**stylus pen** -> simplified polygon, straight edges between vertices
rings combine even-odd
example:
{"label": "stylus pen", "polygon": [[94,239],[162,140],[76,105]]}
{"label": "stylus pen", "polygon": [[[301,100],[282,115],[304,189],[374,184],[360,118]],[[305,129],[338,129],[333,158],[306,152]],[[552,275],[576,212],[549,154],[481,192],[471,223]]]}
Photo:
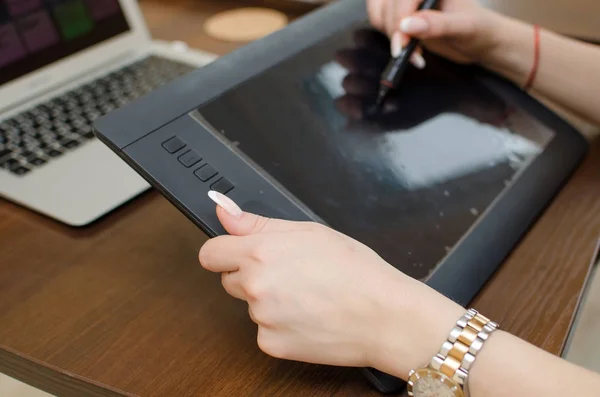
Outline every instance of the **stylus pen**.
{"label": "stylus pen", "polygon": [[[410,62],[410,60],[414,52],[417,48],[420,42],[418,39],[412,38],[408,44],[408,45],[403,48],[401,54],[397,57],[392,59],[382,74],[380,82],[380,86],[377,99],[375,105],[375,109],[379,110],[390,91],[397,86],[405,72]],[[434,9],[440,0],[424,0],[419,7],[419,10]]]}

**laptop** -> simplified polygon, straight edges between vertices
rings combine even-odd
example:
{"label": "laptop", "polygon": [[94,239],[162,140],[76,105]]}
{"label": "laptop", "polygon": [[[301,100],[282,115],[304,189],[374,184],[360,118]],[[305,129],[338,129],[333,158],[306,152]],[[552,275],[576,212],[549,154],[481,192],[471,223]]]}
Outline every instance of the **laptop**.
{"label": "laptop", "polygon": [[92,124],[95,119],[213,60],[213,55],[190,49],[182,42],[169,43],[152,40],[136,0],[0,0],[0,195],[6,199],[68,225],[75,226],[87,225],[148,189],[149,184],[93,136]]}

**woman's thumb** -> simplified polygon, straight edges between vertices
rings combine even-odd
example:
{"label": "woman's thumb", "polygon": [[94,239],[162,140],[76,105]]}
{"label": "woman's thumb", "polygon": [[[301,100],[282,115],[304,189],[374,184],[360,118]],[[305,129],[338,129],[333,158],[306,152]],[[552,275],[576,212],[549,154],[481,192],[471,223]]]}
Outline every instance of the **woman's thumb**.
{"label": "woman's thumb", "polygon": [[476,31],[475,23],[471,15],[463,13],[447,13],[431,10],[425,10],[414,14],[401,20],[399,30],[403,33],[416,38],[423,39],[450,37],[466,37],[474,35]]}

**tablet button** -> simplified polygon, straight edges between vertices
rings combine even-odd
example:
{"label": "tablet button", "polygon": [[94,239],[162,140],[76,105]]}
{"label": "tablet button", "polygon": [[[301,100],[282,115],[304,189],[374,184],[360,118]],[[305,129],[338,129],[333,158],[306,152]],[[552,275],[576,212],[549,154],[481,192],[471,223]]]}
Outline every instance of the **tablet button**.
{"label": "tablet button", "polygon": [[234,186],[230,181],[225,178],[222,178],[217,181],[211,185],[211,189],[220,193],[225,194],[232,190]]}
{"label": "tablet button", "polygon": [[212,178],[218,173],[216,169],[209,164],[205,164],[194,172],[194,173],[201,181],[205,182]]}
{"label": "tablet button", "polygon": [[178,151],[187,145],[180,139],[176,137],[174,137],[162,143],[163,148],[167,150],[168,152],[172,154]]}
{"label": "tablet button", "polygon": [[178,157],[179,162],[183,164],[184,166],[188,168],[196,164],[200,161],[202,160],[202,158],[198,153],[193,150],[189,150],[183,154]]}

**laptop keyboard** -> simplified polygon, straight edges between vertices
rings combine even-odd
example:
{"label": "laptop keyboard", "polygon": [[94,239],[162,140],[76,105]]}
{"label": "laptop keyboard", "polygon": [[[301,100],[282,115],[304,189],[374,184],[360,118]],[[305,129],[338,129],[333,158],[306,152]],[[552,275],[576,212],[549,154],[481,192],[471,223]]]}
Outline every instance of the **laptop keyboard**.
{"label": "laptop keyboard", "polygon": [[159,86],[193,70],[193,66],[158,57],[151,56],[84,85],[0,123],[0,167],[16,175],[25,175],[70,151],[75,150],[87,141],[94,138],[92,126],[95,119],[148,93]]}

